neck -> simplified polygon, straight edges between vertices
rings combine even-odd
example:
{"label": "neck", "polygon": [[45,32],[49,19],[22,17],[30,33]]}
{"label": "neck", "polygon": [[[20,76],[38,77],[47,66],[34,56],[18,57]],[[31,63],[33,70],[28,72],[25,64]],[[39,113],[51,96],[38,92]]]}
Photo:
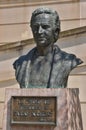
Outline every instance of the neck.
{"label": "neck", "polygon": [[43,47],[37,46],[37,48],[39,55],[44,56],[49,52],[52,52],[53,50],[53,45],[51,46],[52,45],[45,47]]}

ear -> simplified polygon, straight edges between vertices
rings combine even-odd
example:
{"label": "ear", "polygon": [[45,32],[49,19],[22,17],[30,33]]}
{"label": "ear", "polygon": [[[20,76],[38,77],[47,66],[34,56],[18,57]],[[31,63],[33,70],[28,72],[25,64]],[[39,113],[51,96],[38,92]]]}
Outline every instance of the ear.
{"label": "ear", "polygon": [[55,41],[57,41],[59,36],[59,29],[57,27],[54,32],[55,37]]}

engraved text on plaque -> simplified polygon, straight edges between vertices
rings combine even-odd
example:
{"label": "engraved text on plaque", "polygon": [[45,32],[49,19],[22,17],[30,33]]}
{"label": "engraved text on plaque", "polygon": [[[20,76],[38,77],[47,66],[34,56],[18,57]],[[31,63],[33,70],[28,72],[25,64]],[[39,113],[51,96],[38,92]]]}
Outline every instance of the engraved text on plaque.
{"label": "engraved text on plaque", "polygon": [[11,103],[11,123],[14,124],[30,124],[37,125],[35,124],[42,125],[56,125],[56,97],[28,97],[30,96],[26,97],[16,96],[12,96]]}

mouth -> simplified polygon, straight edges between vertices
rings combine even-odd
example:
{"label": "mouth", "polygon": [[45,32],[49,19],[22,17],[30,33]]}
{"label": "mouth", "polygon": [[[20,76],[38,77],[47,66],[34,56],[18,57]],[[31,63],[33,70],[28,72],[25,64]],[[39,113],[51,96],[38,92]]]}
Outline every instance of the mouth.
{"label": "mouth", "polygon": [[45,41],[45,38],[43,37],[39,37],[38,40],[41,41]]}
{"label": "mouth", "polygon": [[44,40],[46,38],[42,37],[37,38],[40,40]]}

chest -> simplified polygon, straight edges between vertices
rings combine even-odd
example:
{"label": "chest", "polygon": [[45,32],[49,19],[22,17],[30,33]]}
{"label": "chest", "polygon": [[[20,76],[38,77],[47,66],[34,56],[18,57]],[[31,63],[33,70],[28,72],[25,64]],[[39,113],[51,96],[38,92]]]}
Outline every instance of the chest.
{"label": "chest", "polygon": [[62,60],[58,58],[59,59],[54,59],[53,60],[52,55],[47,56],[49,57],[39,57],[33,62],[31,62],[30,67],[31,68],[30,75],[29,83],[36,85],[37,84],[46,86],[48,82],[50,77],[50,80],[51,84],[57,84],[58,81],[58,83],[63,82],[64,78],[66,78],[68,74],[68,65],[67,67],[68,63],[67,62]]}
{"label": "chest", "polygon": [[30,73],[30,83],[31,81],[34,82],[40,82],[40,83],[44,82],[44,83],[48,81],[46,80],[48,80],[51,67],[51,64],[52,58],[50,55],[49,59],[44,57],[37,57],[39,58],[35,59],[34,63],[33,60],[30,65],[31,70]]}

